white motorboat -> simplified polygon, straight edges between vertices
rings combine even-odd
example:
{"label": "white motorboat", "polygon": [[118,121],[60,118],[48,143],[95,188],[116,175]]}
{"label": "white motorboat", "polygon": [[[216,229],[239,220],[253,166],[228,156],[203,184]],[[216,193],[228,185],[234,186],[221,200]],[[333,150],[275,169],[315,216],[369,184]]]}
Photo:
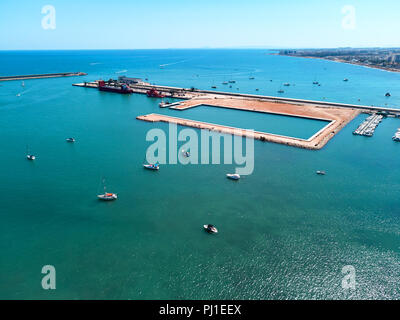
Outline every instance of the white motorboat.
{"label": "white motorboat", "polygon": [[190,152],[183,150],[182,151],[182,155],[185,157],[190,157]]}
{"label": "white motorboat", "polygon": [[27,153],[26,158],[29,160],[34,160],[36,159],[35,155],[31,154],[29,150],[29,147],[27,146],[26,150],[27,148],[26,155]]}
{"label": "white motorboat", "polygon": [[234,180],[238,180],[240,179],[240,175],[238,174],[228,174],[226,175],[228,179]]}
{"label": "white motorboat", "polygon": [[142,166],[146,169],[153,170],[159,170],[159,165],[157,164],[145,164]]}
{"label": "white motorboat", "polygon": [[210,224],[205,225],[203,226],[205,231],[211,234],[215,234],[219,232],[218,231],[216,227]]}

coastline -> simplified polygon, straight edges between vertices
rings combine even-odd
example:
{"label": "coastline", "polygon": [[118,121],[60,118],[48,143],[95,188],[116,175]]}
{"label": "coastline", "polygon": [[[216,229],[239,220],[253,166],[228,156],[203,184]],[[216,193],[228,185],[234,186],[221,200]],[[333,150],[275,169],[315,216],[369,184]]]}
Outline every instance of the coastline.
{"label": "coastline", "polygon": [[317,59],[334,62],[347,64],[360,66],[363,67],[367,68],[376,69],[389,72],[400,73],[400,69],[382,67],[380,66],[369,65],[361,63],[355,62],[350,62],[345,60],[339,59],[331,59],[322,57],[308,56],[301,56],[284,54],[274,53],[275,54],[270,54],[273,55],[282,56],[300,58],[313,59]]}

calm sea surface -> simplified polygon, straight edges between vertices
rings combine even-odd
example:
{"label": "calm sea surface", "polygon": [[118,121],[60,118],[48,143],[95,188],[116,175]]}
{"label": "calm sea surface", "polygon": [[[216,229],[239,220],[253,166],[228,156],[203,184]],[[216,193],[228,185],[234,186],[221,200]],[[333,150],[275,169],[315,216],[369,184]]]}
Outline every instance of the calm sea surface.
{"label": "calm sea surface", "polygon": [[[158,107],[159,99],[150,99],[143,95],[119,95],[70,86],[76,82],[113,78],[121,75],[148,78],[151,83],[208,89],[213,85],[225,91],[274,95],[282,88],[286,92],[280,96],[400,108],[400,74],[320,60],[273,56],[262,50],[137,50],[133,51],[42,51],[0,52],[0,76],[22,74],[73,71],[88,72],[87,77],[26,80],[23,88],[20,81],[0,82],[0,199],[0,299],[352,299],[400,299],[400,144],[390,140],[400,124],[400,119],[388,118],[381,123],[372,138],[353,136],[352,132],[367,115],[361,115],[349,124],[319,152],[255,141],[255,172],[235,183],[226,179],[225,174],[234,171],[236,165],[164,165],[159,172],[144,171],[142,167],[147,146],[146,133],[153,128],[169,129],[167,123],[153,124],[136,120],[136,116],[154,112],[268,131],[275,133],[308,137],[321,128],[321,123],[297,121],[268,117],[255,119],[254,115],[204,107],[179,112]],[[41,270],[44,265],[54,265],[57,271],[57,290],[49,291],[41,290]],[[342,267],[352,264],[356,271],[356,290],[342,290]],[[101,176],[106,176],[108,190],[119,194],[119,199],[112,203],[100,203],[95,197],[101,190]],[[201,230],[204,223],[214,223],[221,233],[210,237]],[[26,145],[38,158],[33,163],[25,159]],[[71,136],[78,140],[75,144],[67,144],[64,139]],[[232,79],[237,81],[230,88],[221,84]],[[315,170],[327,170],[327,176],[316,176]],[[384,97],[389,90],[393,97]],[[322,86],[311,85],[318,80]],[[291,87],[282,87],[288,81]]]}

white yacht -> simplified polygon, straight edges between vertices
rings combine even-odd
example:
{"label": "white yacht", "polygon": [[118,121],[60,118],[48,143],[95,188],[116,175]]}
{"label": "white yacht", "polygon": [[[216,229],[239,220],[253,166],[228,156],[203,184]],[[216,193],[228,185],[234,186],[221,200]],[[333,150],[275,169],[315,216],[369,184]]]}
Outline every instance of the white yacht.
{"label": "white yacht", "polygon": [[234,180],[238,180],[240,179],[240,175],[238,174],[228,174],[226,175],[228,179]]}

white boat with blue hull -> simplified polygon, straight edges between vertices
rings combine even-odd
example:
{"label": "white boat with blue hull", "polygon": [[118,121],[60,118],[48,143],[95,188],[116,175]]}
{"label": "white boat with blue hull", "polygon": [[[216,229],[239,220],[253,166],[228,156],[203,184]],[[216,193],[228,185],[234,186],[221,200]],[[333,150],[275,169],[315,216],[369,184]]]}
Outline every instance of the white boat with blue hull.
{"label": "white boat with blue hull", "polygon": [[156,171],[160,169],[158,168],[160,168],[158,164],[145,164],[142,166],[146,169],[150,170],[154,170]]}
{"label": "white boat with blue hull", "polygon": [[226,175],[228,179],[234,180],[238,180],[240,179],[240,175],[238,174],[228,174]]}

